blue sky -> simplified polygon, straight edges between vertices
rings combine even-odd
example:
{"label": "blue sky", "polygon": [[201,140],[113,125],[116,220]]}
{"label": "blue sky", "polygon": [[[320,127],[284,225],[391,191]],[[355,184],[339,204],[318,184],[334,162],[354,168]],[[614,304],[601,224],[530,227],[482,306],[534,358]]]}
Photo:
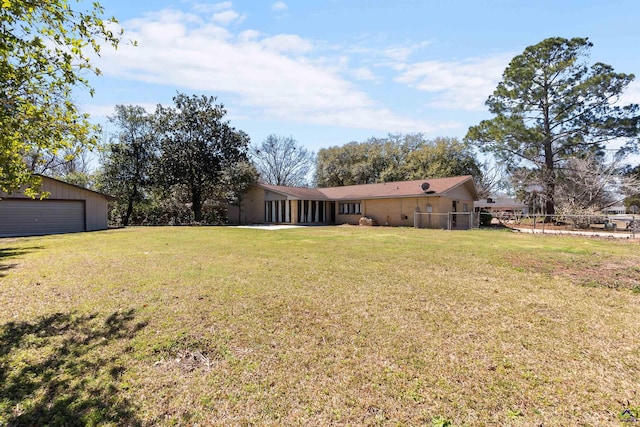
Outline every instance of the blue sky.
{"label": "blue sky", "polygon": [[[96,91],[94,98],[79,92],[77,102],[101,124],[117,104],[136,104],[153,111],[157,104],[171,105],[175,93],[215,95],[226,107],[231,125],[248,133],[254,143],[261,143],[270,133],[293,137],[311,151],[393,133],[423,132],[427,137],[446,136],[463,137],[469,127],[490,116],[483,103],[494,89],[510,59],[529,46],[549,37],[589,37],[594,44],[590,59],[611,64],[616,71],[640,75],[640,4],[637,0],[529,1],[486,0],[464,1],[428,0],[305,0],[273,1],[247,0],[216,2],[181,0],[104,0],[105,13],[116,17],[125,32],[124,41],[117,51],[105,48],[97,63],[104,75],[89,78]],[[636,80],[624,96],[623,102],[640,102],[640,84]],[[137,40],[136,48],[126,41]]]}

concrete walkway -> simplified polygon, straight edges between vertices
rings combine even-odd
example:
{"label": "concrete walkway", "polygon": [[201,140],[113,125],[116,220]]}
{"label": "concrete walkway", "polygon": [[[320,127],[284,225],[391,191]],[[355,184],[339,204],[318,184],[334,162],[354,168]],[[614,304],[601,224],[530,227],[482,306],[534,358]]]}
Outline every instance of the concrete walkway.
{"label": "concrete walkway", "polygon": [[245,225],[243,226],[236,226],[236,228],[262,229],[265,230],[280,230],[284,229],[301,228],[305,226],[297,225]]}

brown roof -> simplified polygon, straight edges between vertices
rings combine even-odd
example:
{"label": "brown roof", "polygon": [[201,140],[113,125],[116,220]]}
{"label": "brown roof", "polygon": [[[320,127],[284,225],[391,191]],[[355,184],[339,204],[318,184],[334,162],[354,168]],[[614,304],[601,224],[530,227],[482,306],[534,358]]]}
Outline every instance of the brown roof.
{"label": "brown roof", "polygon": [[296,199],[309,200],[327,200],[326,196],[317,189],[312,188],[298,187],[294,187],[280,186],[260,183],[259,186],[266,189],[283,195],[292,197]]}
{"label": "brown roof", "polygon": [[[72,187],[76,188],[80,190],[96,194],[104,197],[110,201],[114,201],[117,199],[110,195],[93,190],[80,186],[73,184],[54,178],[40,174],[36,173],[32,175],[42,178],[43,183],[48,180],[56,182]],[[16,195],[21,198],[25,196],[23,194],[28,185],[24,185],[18,190],[12,193],[14,195],[10,195],[1,191],[0,192],[0,197],[16,197]]]}
{"label": "brown roof", "polygon": [[457,176],[459,177],[424,179],[407,181],[380,183],[314,189],[308,188],[288,187],[260,184],[263,188],[298,199],[315,200],[348,200],[382,198],[394,198],[423,196],[425,193],[422,188],[422,183],[429,183],[428,194],[440,195],[468,182],[472,185],[471,193],[475,196],[475,185],[471,176]]}

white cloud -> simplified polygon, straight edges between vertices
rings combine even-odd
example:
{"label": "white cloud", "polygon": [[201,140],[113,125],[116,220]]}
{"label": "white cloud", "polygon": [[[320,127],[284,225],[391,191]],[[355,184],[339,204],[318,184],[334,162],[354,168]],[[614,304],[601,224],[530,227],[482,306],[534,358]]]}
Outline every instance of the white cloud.
{"label": "white cloud", "polygon": [[245,16],[238,13],[232,10],[226,10],[218,13],[214,13],[212,19],[214,21],[224,25],[227,25],[235,21],[240,22],[244,20]]}
{"label": "white cloud", "polygon": [[504,70],[513,56],[511,53],[479,58],[473,58],[460,61],[428,61],[412,64],[404,64],[397,67],[401,74],[395,80],[423,91],[436,94],[429,103],[430,107],[446,109],[459,109],[471,111],[480,111],[486,109],[484,103],[497,85]]}
{"label": "white cloud", "polygon": [[629,85],[623,93],[620,98],[618,105],[626,105],[634,103],[636,104],[640,104],[640,81],[635,81],[629,84]]}
{"label": "white cloud", "polygon": [[[247,30],[234,34],[213,18],[204,18],[197,14],[165,10],[122,24],[126,31],[127,37],[138,41],[138,47],[122,46],[116,51],[105,49],[99,65],[105,75],[197,92],[211,92],[216,95],[233,94],[247,110],[261,112],[261,120],[277,119],[303,123],[405,132],[429,132],[433,129],[424,122],[398,116],[387,108],[376,103],[366,94],[340,75],[340,65],[319,61],[312,42],[295,35],[263,36],[259,31]],[[371,76],[364,68],[355,71],[362,78]]]}
{"label": "white cloud", "polygon": [[281,1],[278,1],[272,4],[272,10],[277,11],[286,11],[288,8],[287,4],[285,2]]}
{"label": "white cloud", "polygon": [[282,34],[266,38],[260,41],[260,44],[270,51],[279,52],[303,53],[312,51],[313,47],[312,43],[296,35]]}
{"label": "white cloud", "polygon": [[403,62],[407,61],[411,54],[412,54],[418,50],[426,47],[432,44],[428,41],[422,41],[424,42],[410,44],[405,46],[393,46],[382,50],[382,54],[386,57],[395,61]]}
{"label": "white cloud", "polygon": [[[374,42],[377,44],[383,44],[385,40],[380,40],[367,35],[362,38],[366,41],[354,46],[335,46],[334,49],[340,50],[352,54],[356,54],[371,59],[390,61],[394,64],[407,62],[410,56],[419,50],[433,44],[429,40],[416,43],[408,43],[401,45],[395,45],[383,48],[374,48],[367,46]],[[392,65],[388,63],[385,65]]]}
{"label": "white cloud", "polygon": [[397,46],[395,47],[388,48],[382,51],[383,55],[388,58],[397,61],[401,61],[403,62],[407,60],[409,56],[414,50],[411,46],[405,47],[401,47]]}
{"label": "white cloud", "polygon": [[226,2],[213,3],[215,4],[207,3],[196,3],[192,5],[192,11],[199,13],[205,13],[209,14],[232,9],[233,5],[231,1],[224,1]]}
{"label": "white cloud", "polygon": [[218,3],[212,5],[214,11],[216,11],[230,9],[232,8],[232,2],[230,1],[227,1]]}
{"label": "white cloud", "polygon": [[377,81],[378,79],[374,73],[369,68],[365,67],[360,67],[354,70],[351,73],[355,79],[361,81]]}
{"label": "white cloud", "polygon": [[239,33],[236,38],[238,42],[244,43],[257,41],[261,34],[260,32],[253,30],[247,30]]}

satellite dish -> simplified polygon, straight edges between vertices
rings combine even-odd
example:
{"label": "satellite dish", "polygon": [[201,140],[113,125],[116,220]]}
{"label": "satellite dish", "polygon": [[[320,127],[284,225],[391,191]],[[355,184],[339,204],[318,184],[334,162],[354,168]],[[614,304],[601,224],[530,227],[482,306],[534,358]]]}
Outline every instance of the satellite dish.
{"label": "satellite dish", "polygon": [[429,189],[430,185],[428,182],[423,182],[421,185],[421,190],[422,188],[423,192],[425,192]]}

